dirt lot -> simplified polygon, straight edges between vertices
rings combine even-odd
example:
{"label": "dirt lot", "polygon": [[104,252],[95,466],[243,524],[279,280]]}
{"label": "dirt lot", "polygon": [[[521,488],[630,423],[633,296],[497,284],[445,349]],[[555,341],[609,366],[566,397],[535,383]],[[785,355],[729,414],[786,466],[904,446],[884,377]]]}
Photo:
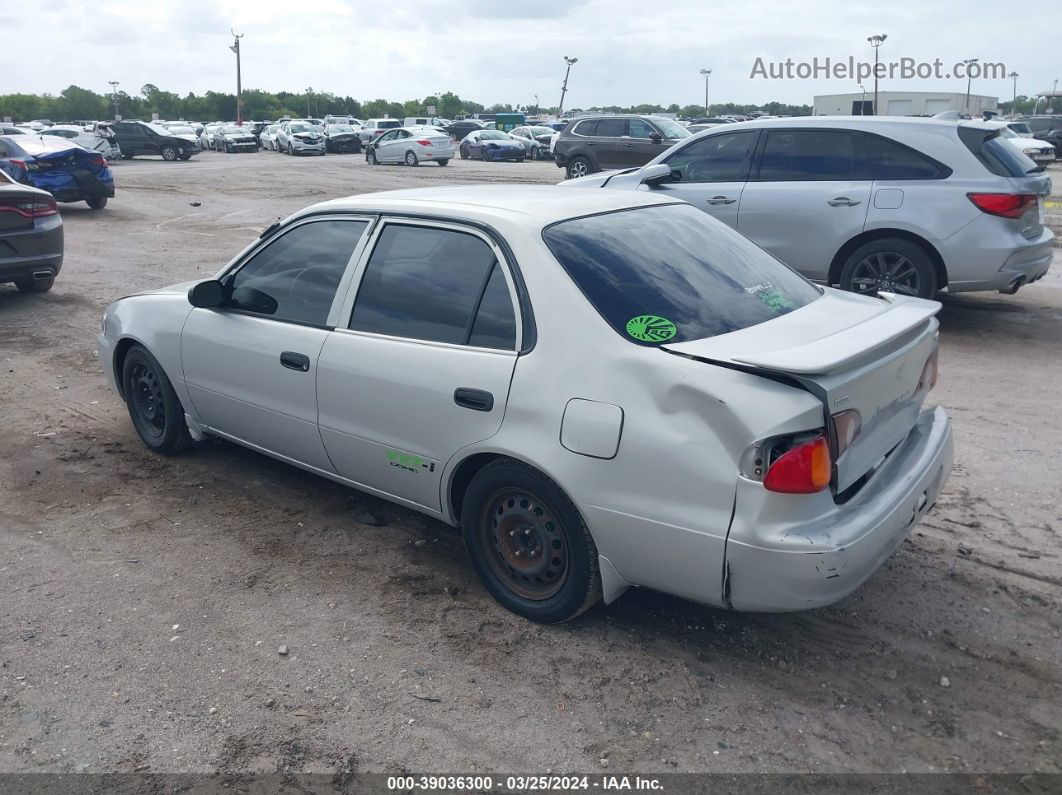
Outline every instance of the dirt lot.
{"label": "dirt lot", "polygon": [[[549,163],[368,168],[359,156],[295,159],[267,153],[229,156],[207,153],[186,164],[143,159],[115,165],[119,196],[102,212],[66,207],[67,263],[52,293],[30,297],[0,288],[0,771],[573,771],[988,771],[1062,771],[1062,419],[1062,268],[1013,297],[985,294],[944,299],[940,381],[934,395],[953,415],[957,437],[956,467],[941,503],[882,570],[854,596],[832,608],[805,614],[765,616],[729,613],[638,590],[563,627],[536,627],[501,610],[478,586],[456,530],[225,443],[208,443],[178,458],[155,457],[137,440],[122,403],[104,387],[94,351],[101,309],[123,294],[212,273],[272,221],[314,201],[390,187],[504,180],[554,182],[561,172]],[[368,527],[354,517],[374,511],[387,524]]]}

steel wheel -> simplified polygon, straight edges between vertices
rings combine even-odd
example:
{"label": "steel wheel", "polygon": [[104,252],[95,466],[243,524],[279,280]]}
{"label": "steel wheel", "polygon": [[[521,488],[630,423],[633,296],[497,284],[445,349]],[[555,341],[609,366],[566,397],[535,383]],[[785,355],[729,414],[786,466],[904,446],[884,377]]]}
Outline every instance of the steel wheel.
{"label": "steel wheel", "polygon": [[479,524],[482,547],[493,572],[516,595],[532,601],[546,600],[553,596],[563,587],[569,568],[569,551],[566,540],[549,508],[539,499],[526,491],[506,487],[495,492],[485,502]]}
{"label": "steel wheel", "polygon": [[132,368],[131,379],[132,393],[130,397],[132,406],[138,420],[139,429],[153,439],[161,439],[166,429],[166,418],[163,386],[154,370],[143,363],[138,363]]}
{"label": "steel wheel", "polygon": [[908,258],[897,252],[880,251],[870,254],[855,264],[850,281],[853,289],[856,293],[883,291],[912,296],[920,296],[921,280],[918,268]]}

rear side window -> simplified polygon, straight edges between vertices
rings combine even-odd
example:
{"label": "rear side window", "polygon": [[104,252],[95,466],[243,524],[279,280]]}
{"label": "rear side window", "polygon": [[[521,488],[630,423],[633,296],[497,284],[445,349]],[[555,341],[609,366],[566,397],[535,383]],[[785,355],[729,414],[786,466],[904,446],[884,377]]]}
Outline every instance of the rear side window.
{"label": "rear side window", "polygon": [[627,119],[600,119],[597,124],[596,135],[599,137],[621,137],[627,135]]}
{"label": "rear side window", "polygon": [[509,291],[491,248],[478,236],[446,229],[390,224],[383,230],[368,263],[356,299],[349,327],[354,330],[429,341],[511,349],[515,347],[515,318]]}
{"label": "rear side window", "polygon": [[910,148],[890,139],[874,135],[866,135],[866,141],[874,180],[908,180],[941,179],[950,175],[950,169]]}
{"label": "rear side window", "polygon": [[958,126],[959,136],[965,146],[985,167],[990,172],[998,176],[1009,177],[1023,177],[1040,169],[1033,161],[1003,139],[998,130],[987,130],[974,127]]}
{"label": "rear side window", "polygon": [[585,136],[593,136],[597,134],[597,130],[599,123],[597,119],[580,122],[576,124],[572,131],[575,134]]}
{"label": "rear side window", "polygon": [[767,134],[758,174],[758,181],[810,181],[871,179],[862,138],[854,132],[845,130],[771,130]]}
{"label": "rear side window", "polygon": [[820,297],[820,290],[732,229],[719,224],[697,209],[685,203],[634,209],[560,222],[547,228],[542,235],[548,247],[593,306],[617,333],[636,344],[653,345],[711,337],[752,326],[795,310]]}
{"label": "rear side window", "polygon": [[227,286],[227,307],[269,316],[274,319],[316,325],[324,325],[340,282],[353,252],[367,225],[364,221],[328,220],[302,224],[281,235],[256,254],[231,277]]}

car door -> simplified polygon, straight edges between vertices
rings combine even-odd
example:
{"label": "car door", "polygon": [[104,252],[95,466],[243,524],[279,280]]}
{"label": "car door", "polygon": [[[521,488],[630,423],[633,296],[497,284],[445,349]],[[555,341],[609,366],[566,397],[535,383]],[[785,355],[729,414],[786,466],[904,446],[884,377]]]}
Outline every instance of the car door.
{"label": "car door", "polygon": [[318,369],[319,426],[326,449],[339,474],[365,487],[435,511],[441,508],[441,475],[446,463],[464,447],[492,436],[501,425],[520,339],[517,309],[508,264],[497,246],[480,231],[449,223],[393,219],[383,221],[359,266],[341,316],[347,321],[327,336]]}
{"label": "car door", "polygon": [[195,308],[189,315],[181,334],[181,353],[186,385],[199,422],[211,430],[282,457],[330,472],[334,471],[317,430],[317,397],[318,357],[328,334],[334,299],[341,285],[351,277],[347,267],[369,223],[365,218],[327,216],[300,221],[263,243],[223,278],[228,298],[222,307],[214,309]]}
{"label": "car door", "polygon": [[841,247],[864,229],[870,202],[872,180],[864,139],[858,132],[842,129],[772,128],[764,132],[757,158],[741,196],[737,230],[808,278],[825,282],[833,258]]}
{"label": "car door", "polygon": [[119,145],[124,155],[131,156],[145,153],[143,137],[139,124],[128,122],[119,122],[114,125],[114,129],[118,138]]}
{"label": "car door", "polygon": [[377,160],[382,163],[390,162],[394,162],[394,158],[398,140],[398,130],[391,130],[384,133],[377,139],[375,147],[376,155]]}
{"label": "car door", "polygon": [[659,185],[658,190],[671,194],[689,203],[733,228],[737,229],[740,203],[760,133],[756,129],[715,134],[696,139],[671,154],[662,161],[672,168],[672,181]]}
{"label": "car door", "polygon": [[600,118],[596,127],[595,134],[591,141],[598,166],[604,170],[623,168],[630,162],[631,158],[632,147],[627,145],[631,142],[627,136],[628,122],[627,118]]}

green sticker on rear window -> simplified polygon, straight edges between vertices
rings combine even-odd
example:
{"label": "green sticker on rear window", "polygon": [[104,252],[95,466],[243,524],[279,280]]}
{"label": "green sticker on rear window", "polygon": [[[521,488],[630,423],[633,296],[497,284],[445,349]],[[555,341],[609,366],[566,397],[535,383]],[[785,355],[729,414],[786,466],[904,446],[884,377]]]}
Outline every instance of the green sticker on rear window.
{"label": "green sticker on rear window", "polygon": [[641,315],[629,320],[626,326],[627,333],[632,337],[640,341],[657,343],[665,341],[675,336],[677,332],[676,327],[670,320],[656,315]]}

